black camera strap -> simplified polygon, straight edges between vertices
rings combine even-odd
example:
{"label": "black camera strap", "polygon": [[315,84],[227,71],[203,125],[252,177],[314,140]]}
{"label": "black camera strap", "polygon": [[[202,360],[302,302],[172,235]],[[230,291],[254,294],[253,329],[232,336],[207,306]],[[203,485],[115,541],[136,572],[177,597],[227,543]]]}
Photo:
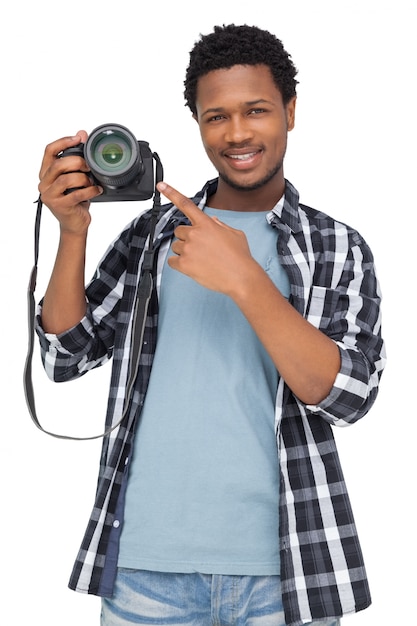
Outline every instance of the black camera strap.
{"label": "black camera strap", "polygon": [[42,210],[43,204],[40,195],[36,202],[37,206],[34,233],[34,264],[30,277],[27,293],[28,325],[28,348],[24,368],[23,381],[27,406],[32,420],[37,428],[49,435],[59,439],[79,441],[93,440],[104,437],[120,426],[128,413],[137,375],[142,346],[148,308],[154,285],[153,273],[155,252],[154,247],[154,236],[161,205],[159,192],[156,187],[157,183],[163,180],[163,171],[162,164],[157,153],[153,153],[153,157],[156,163],[155,188],[151,213],[148,249],[144,253],[134,309],[132,325],[131,356],[124,405],[120,420],[102,433],[97,435],[86,437],[77,437],[58,434],[47,430],[41,425],[37,416],[32,374],[32,367],[35,337],[35,320],[36,308],[35,297],[39,252],[39,241]]}

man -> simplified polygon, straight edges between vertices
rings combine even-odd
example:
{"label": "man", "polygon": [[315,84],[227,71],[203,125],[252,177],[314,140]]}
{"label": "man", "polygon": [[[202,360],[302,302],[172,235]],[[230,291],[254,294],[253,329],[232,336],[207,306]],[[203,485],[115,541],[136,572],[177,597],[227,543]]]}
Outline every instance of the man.
{"label": "man", "polygon": [[[155,234],[157,287],[150,303],[139,370],[130,408],[123,423],[104,441],[96,501],[69,587],[102,596],[102,625],[159,624],[337,625],[341,616],[367,607],[371,601],[359,543],[331,428],[353,423],[367,413],[375,399],[385,359],[380,330],[380,295],[369,248],[357,231],[299,203],[296,189],[284,178],[283,165],[288,132],[294,127],[296,98],[296,69],[279,39],[256,27],[228,25],[200,38],[192,50],[185,82],[185,99],[200,129],[203,145],[219,175],[191,200],[163,182],[158,188],[172,203],[162,208]],[[38,184],[43,201],[59,220],[61,234],[56,263],[37,320],[45,367],[53,380],[69,380],[114,357],[106,427],[116,424],[122,413],[130,355],[130,335],[138,276],[149,231],[149,213],[131,223],[106,253],[91,283],[84,290],[84,262],[87,232],[90,222],[89,201],[102,191],[89,180],[87,163],[80,157],[56,158],[61,151],[87,139],[84,131],[62,139],[47,146]]]}

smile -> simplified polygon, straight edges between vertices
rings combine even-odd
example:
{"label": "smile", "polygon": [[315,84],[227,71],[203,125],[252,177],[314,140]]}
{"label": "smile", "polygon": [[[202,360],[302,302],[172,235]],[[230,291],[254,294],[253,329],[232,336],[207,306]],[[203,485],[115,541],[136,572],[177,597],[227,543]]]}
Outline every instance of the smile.
{"label": "smile", "polygon": [[254,157],[257,153],[255,152],[250,152],[252,153],[242,154],[234,154],[228,155],[228,157],[235,160],[239,160],[243,161],[248,160]]}
{"label": "smile", "polygon": [[226,152],[224,155],[230,165],[234,170],[245,171],[250,170],[257,166],[261,163],[263,156],[263,150],[261,149],[252,150],[247,152],[241,151]]}

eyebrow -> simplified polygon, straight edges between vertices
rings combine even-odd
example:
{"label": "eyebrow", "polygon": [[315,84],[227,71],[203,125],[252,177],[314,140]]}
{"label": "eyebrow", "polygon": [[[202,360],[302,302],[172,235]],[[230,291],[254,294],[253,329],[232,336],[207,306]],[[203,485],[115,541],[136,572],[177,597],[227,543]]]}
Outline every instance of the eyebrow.
{"label": "eyebrow", "polygon": [[[249,107],[261,104],[272,104],[269,100],[263,99],[256,99],[258,100],[248,101],[242,103],[244,106]],[[219,113],[224,112],[225,108],[223,107],[213,107],[205,110],[201,115],[202,117],[210,113]]]}

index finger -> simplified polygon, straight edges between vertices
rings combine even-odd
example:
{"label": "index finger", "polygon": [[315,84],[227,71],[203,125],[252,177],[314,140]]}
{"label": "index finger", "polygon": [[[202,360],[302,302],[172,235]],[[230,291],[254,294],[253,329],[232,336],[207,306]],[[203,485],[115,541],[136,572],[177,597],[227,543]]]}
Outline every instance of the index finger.
{"label": "index finger", "polygon": [[185,196],[165,182],[159,182],[157,185],[158,190],[172,202],[190,221],[193,226],[205,219],[209,219],[194,203],[192,200]]}

